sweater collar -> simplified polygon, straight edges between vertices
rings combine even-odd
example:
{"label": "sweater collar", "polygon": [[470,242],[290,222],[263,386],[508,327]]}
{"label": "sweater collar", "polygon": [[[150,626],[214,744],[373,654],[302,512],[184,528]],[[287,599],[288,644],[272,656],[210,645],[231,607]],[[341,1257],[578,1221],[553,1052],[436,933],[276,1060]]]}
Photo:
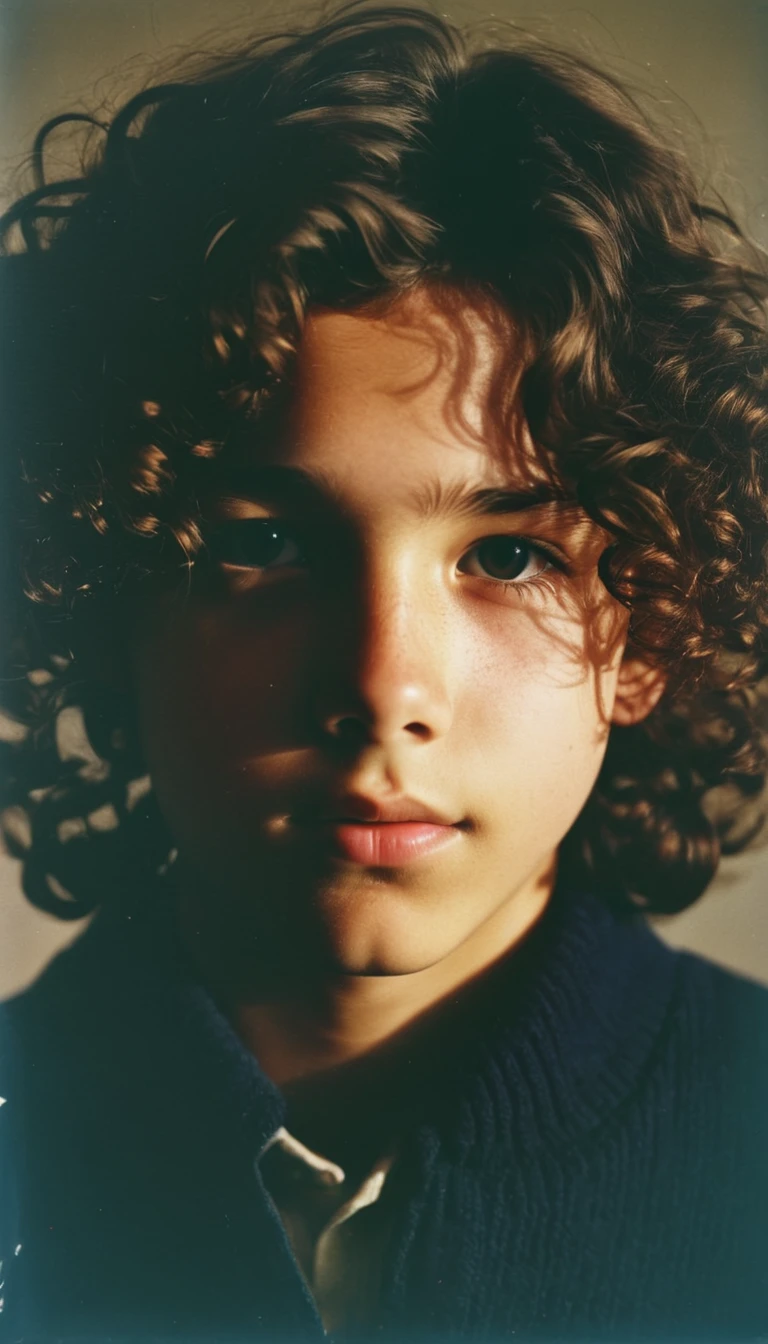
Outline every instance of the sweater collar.
{"label": "sweater collar", "polygon": [[525,944],[493,969],[481,989],[478,1010],[460,1036],[449,1075],[432,1094],[424,1126],[463,1159],[495,1146],[523,1146],[526,1151],[574,1138],[604,1123],[642,1082],[668,1014],[680,957],[663,944],[640,916],[621,918],[589,893],[559,890]]}

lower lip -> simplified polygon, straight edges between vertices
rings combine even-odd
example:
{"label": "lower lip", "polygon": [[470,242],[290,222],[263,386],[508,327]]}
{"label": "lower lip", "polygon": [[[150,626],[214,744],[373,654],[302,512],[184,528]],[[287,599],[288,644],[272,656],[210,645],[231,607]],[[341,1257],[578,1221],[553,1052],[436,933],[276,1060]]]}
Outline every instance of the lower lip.
{"label": "lower lip", "polygon": [[454,840],[458,832],[458,827],[419,822],[373,823],[327,823],[323,828],[332,837],[335,847],[344,857],[368,866],[394,866],[434,853]]}

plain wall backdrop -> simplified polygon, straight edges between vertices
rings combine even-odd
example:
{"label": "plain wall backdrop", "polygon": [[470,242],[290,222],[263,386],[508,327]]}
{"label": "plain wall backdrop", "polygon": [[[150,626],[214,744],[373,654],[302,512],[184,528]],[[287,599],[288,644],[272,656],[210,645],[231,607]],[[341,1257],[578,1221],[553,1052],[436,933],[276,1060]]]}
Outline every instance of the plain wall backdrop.
{"label": "plain wall backdrop", "polygon": [[[467,1],[434,7],[451,20],[483,25],[514,22],[546,39],[573,48],[641,90],[674,143],[693,157],[754,239],[768,247],[768,62],[768,0],[596,0],[583,7],[509,0],[488,0],[488,5]],[[309,12],[306,5],[240,0],[0,0],[0,193],[6,205],[24,183],[22,164],[38,125],[48,117],[64,111],[108,107],[143,83],[156,60],[172,56],[174,48],[210,49],[243,33],[288,26]],[[669,942],[696,950],[726,965],[768,982],[768,845],[724,862],[718,879],[692,910],[656,924]],[[26,984],[61,944],[79,931],[29,908],[20,892],[16,863],[0,855],[0,997]],[[66,169],[68,146],[64,138],[53,147],[49,170]]]}

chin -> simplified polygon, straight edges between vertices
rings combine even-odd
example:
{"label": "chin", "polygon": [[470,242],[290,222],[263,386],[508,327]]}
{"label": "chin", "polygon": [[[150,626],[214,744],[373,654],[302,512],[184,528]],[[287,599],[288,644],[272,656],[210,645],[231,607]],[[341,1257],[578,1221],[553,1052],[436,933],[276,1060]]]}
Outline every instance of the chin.
{"label": "chin", "polygon": [[336,921],[328,933],[330,962],[339,973],[360,976],[399,976],[415,974],[429,969],[454,951],[455,943],[446,937],[446,927],[433,928],[424,930],[417,928],[415,920],[403,916],[403,912],[389,912],[389,916],[370,920],[357,919]]}
{"label": "chin", "polygon": [[431,962],[424,963],[404,954],[399,955],[393,950],[389,955],[375,954],[365,959],[352,956],[341,956],[336,960],[334,968],[340,975],[376,978],[411,975],[430,968]]}
{"label": "chin", "polygon": [[406,976],[425,971],[440,961],[440,956],[433,959],[416,958],[401,950],[392,949],[386,953],[377,952],[365,958],[352,955],[340,956],[335,960],[334,969],[338,974],[349,976],[376,978]]}

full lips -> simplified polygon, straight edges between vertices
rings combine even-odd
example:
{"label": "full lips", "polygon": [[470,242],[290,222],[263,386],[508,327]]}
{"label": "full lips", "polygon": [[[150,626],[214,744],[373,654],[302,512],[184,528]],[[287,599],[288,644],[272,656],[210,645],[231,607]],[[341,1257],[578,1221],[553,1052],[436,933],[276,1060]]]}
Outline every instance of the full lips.
{"label": "full lips", "polygon": [[401,864],[435,852],[453,840],[457,834],[456,826],[414,821],[407,822],[373,823],[339,822],[327,823],[326,827],[336,849],[347,858],[365,865],[382,866]]}

